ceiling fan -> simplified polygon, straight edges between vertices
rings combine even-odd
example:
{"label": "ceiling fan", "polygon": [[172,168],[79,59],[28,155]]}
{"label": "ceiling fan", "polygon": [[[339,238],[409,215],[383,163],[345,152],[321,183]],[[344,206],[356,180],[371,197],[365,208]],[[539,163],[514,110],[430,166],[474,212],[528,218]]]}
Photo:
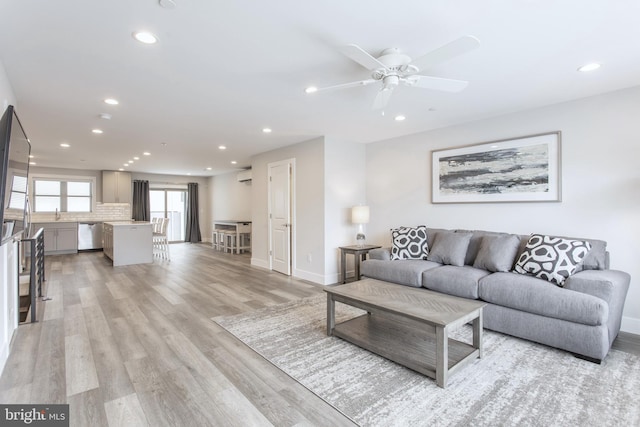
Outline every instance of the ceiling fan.
{"label": "ceiling fan", "polygon": [[372,109],[382,109],[387,105],[394,89],[401,83],[406,86],[451,92],[458,92],[462,90],[469,84],[465,81],[421,75],[417,73],[430,67],[477,48],[480,44],[479,40],[472,36],[464,36],[420,57],[413,59],[396,48],[387,48],[376,58],[357,45],[353,44],[346,45],[341,49],[344,54],[354,61],[371,71],[371,78],[363,80],[320,88],[310,87],[304,90],[308,93],[361,86],[365,86],[376,83],[381,83],[381,87],[372,105]]}

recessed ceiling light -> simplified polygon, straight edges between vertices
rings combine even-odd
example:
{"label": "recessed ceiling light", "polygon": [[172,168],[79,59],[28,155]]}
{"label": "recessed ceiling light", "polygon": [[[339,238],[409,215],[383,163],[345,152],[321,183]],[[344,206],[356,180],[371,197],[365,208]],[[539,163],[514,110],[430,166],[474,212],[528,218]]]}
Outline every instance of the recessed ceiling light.
{"label": "recessed ceiling light", "polygon": [[586,72],[593,71],[601,67],[601,64],[597,63],[588,63],[590,64],[586,64],[578,68],[578,71],[582,72]]}
{"label": "recessed ceiling light", "polygon": [[140,42],[146,44],[154,44],[158,41],[157,37],[153,34],[149,32],[143,31],[137,31],[132,34],[135,39]]}
{"label": "recessed ceiling light", "polygon": [[37,165],[37,163],[32,161],[28,163],[30,164],[28,165]]}
{"label": "recessed ceiling light", "polygon": [[128,160],[129,165],[130,164],[134,163],[134,161],[132,160]]}
{"label": "recessed ceiling light", "polygon": [[100,113],[99,116],[102,119],[106,120],[110,120],[112,117],[112,115],[107,113]]}
{"label": "recessed ceiling light", "polygon": [[124,163],[123,166],[127,167],[130,165],[128,163]]}
{"label": "recessed ceiling light", "polygon": [[403,115],[398,115],[394,117],[395,121],[403,121],[407,118]]}
{"label": "recessed ceiling light", "polygon": [[64,148],[69,148],[70,146],[70,144],[66,143],[61,143],[60,146]]}
{"label": "recessed ceiling light", "polygon": [[100,129],[94,129],[93,128],[92,133],[97,134],[101,134],[104,132]]}
{"label": "recessed ceiling light", "polygon": [[143,152],[143,155],[148,156],[152,155],[151,154],[150,152]]}
{"label": "recessed ceiling light", "polygon": [[188,176],[191,176],[191,173],[187,173]]}
{"label": "recessed ceiling light", "polygon": [[207,167],[206,169],[207,171],[211,171],[212,169],[212,167]]}
{"label": "recessed ceiling light", "polygon": [[318,91],[318,88],[314,86],[310,86],[305,89],[305,93],[310,94],[310,93],[314,93]]}
{"label": "recessed ceiling light", "polygon": [[264,128],[262,129],[263,133],[271,133],[272,131],[272,129],[268,128]]}
{"label": "recessed ceiling light", "polygon": [[220,145],[218,148],[221,150],[226,150],[227,147],[223,145]]}
{"label": "recessed ceiling light", "polygon": [[105,103],[111,105],[118,105],[119,103],[119,101],[113,98],[108,98],[104,100]]}
{"label": "recessed ceiling light", "polygon": [[235,161],[231,161],[231,164],[235,164],[233,165],[237,164],[237,161],[233,160]]}
{"label": "recessed ceiling light", "polygon": [[27,157],[31,158],[35,158],[35,156],[31,154]]}
{"label": "recessed ceiling light", "polygon": [[135,156],[137,157],[133,157],[134,160],[139,160],[139,157]]}
{"label": "recessed ceiling light", "polygon": [[124,171],[124,168],[120,168],[117,170],[121,171]]}

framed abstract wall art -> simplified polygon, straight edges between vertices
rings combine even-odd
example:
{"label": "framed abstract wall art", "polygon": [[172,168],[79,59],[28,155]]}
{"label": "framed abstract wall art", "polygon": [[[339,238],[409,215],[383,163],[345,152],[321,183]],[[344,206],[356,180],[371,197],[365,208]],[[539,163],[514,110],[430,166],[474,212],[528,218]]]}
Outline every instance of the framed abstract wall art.
{"label": "framed abstract wall art", "polygon": [[553,132],[490,142],[450,149],[432,151],[432,203],[528,202],[556,202],[561,200],[561,131]]}

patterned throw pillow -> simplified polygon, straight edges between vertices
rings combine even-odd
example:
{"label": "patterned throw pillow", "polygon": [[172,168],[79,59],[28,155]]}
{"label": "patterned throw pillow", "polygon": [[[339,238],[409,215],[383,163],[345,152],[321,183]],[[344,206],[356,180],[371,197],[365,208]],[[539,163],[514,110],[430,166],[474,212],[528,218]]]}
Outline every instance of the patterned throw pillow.
{"label": "patterned throw pillow", "polygon": [[419,226],[414,228],[408,227],[401,227],[391,230],[392,238],[391,260],[420,259],[426,259],[428,254],[427,233],[426,226]]}
{"label": "patterned throw pillow", "polygon": [[554,283],[559,286],[563,286],[565,280],[576,271],[578,265],[591,249],[591,245],[589,242],[536,234],[532,234],[528,241],[515,266],[514,272],[521,274],[528,274]]}

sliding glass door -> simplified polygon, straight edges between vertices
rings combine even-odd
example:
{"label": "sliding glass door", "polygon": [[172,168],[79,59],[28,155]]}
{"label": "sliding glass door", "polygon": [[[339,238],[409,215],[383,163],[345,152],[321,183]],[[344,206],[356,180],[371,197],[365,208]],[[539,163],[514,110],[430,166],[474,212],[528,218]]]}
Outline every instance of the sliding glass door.
{"label": "sliding glass door", "polygon": [[171,242],[179,242],[185,240],[185,218],[187,203],[187,190],[163,189],[150,189],[150,202],[151,218],[169,218],[167,233],[168,240]]}

